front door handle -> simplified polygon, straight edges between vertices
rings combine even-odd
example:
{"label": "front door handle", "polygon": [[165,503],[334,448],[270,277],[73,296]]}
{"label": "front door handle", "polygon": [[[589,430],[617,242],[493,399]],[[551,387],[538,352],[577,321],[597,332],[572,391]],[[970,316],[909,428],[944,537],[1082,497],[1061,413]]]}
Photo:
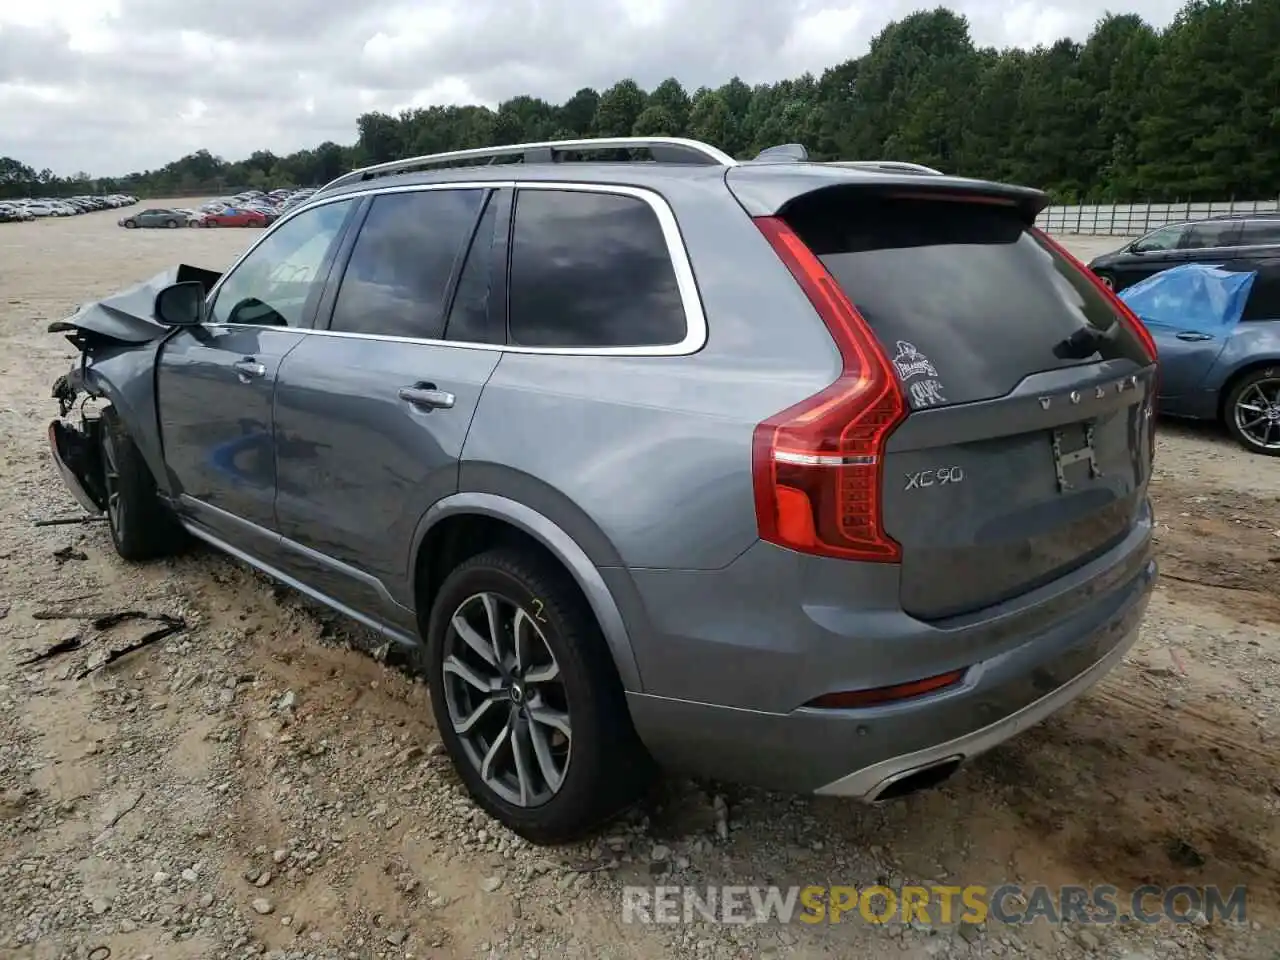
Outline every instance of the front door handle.
{"label": "front door handle", "polygon": [[1176,334],[1176,338],[1183,341],[1196,342],[1208,341],[1214,338],[1210,335],[1195,331],[1184,331]]}
{"label": "front door handle", "polygon": [[250,357],[246,357],[236,362],[231,365],[237,373],[240,381],[247,384],[253,379],[265,377],[267,371],[265,365]]}
{"label": "front door handle", "polygon": [[412,386],[400,388],[398,392],[399,398],[416,407],[427,409],[451,409],[455,404],[456,398],[453,393],[435,388],[435,384],[425,383],[419,383]]}

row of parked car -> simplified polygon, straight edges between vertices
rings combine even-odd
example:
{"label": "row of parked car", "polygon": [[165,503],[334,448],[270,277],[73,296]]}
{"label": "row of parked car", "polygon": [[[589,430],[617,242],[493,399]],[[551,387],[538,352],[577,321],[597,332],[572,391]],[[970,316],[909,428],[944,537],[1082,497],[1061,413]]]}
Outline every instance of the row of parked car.
{"label": "row of parked car", "polygon": [[265,227],[276,220],[281,214],[309,198],[314,192],[312,188],[282,189],[267,192],[251,190],[233,196],[210,200],[196,209],[179,207],[149,208],[120,219],[119,225],[127,229],[145,228],[212,227]]}
{"label": "row of parked car", "polygon": [[138,198],[126,195],[111,195],[107,196],[82,196],[63,198],[51,198],[0,200],[0,222],[23,222],[50,217],[67,217],[95,211],[120,208],[137,204]]}

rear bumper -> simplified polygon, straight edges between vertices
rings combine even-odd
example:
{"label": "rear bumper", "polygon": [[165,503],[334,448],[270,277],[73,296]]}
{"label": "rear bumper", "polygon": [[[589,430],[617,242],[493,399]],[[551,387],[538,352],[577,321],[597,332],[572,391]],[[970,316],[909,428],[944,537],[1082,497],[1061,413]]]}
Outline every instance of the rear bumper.
{"label": "rear bumper", "polygon": [[857,770],[819,788],[815,792],[822,795],[850,797],[873,801],[895,784],[913,775],[954,761],[961,762],[989,750],[1050,716],[1082,695],[1122,661],[1137,639],[1139,631],[1135,628],[1096,663],[1067,683],[1029,705],[982,728],[927,748],[889,758]]}
{"label": "rear bumper", "polygon": [[[653,629],[636,648],[645,692],[628,694],[633,721],[641,737],[660,764],[695,774],[792,792],[810,792],[874,800],[896,782],[929,767],[975,756],[1037,723],[1082,695],[1120,661],[1136,640],[1158,571],[1150,550],[1150,525],[1144,522],[1122,544],[1067,578],[1004,607],[940,626],[921,623],[897,611],[837,610],[817,602],[822,574],[800,573],[795,584],[754,580],[757,595],[740,594],[735,605],[715,588],[718,572],[683,575],[696,580],[688,596],[662,596],[662,606],[644,603]],[[899,683],[963,668],[961,682],[926,696],[858,709],[816,709],[804,705],[822,693]],[[650,576],[634,570],[643,595],[654,587]],[[672,637],[661,628],[682,622],[682,636]],[[813,599],[784,598],[794,589]],[[712,601],[717,609],[700,616]]]}

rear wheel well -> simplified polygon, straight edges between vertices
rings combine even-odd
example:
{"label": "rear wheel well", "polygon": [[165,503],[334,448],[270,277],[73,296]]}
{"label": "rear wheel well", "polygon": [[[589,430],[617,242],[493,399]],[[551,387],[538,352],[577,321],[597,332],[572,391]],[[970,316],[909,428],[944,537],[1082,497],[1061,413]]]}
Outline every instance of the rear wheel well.
{"label": "rear wheel well", "polygon": [[1265,368],[1280,366],[1280,359],[1271,359],[1252,362],[1233,373],[1223,385],[1219,392],[1217,413],[1219,421],[1225,423],[1227,414],[1226,403],[1232,392],[1242,379],[1253,373]]}
{"label": "rear wheel well", "polygon": [[414,596],[420,635],[425,639],[431,609],[444,581],[454,569],[470,558],[491,550],[505,547],[519,549],[564,572],[587,610],[591,608],[572,574],[555,554],[537,539],[518,527],[499,518],[478,514],[458,514],[444,519],[432,528],[419,549],[415,565]]}

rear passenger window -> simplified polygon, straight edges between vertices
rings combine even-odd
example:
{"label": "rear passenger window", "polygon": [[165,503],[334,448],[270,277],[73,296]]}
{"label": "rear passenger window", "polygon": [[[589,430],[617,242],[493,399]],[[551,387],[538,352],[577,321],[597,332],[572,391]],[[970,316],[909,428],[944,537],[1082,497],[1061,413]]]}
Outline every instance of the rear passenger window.
{"label": "rear passenger window", "polygon": [[[493,290],[493,245],[499,197],[495,193],[489,199],[468,251],[451,308],[446,329],[446,338],[455,341],[479,343],[502,343],[506,339],[501,327],[501,314],[493,312],[490,300]],[[496,330],[491,318],[495,316],[499,318]]]}
{"label": "rear passenger window", "polygon": [[1280,219],[1273,221],[1259,221],[1245,222],[1242,228],[1241,245],[1252,245],[1275,244],[1280,243]]}
{"label": "rear passenger window", "polygon": [[451,279],[470,238],[484,195],[483,189],[443,190],[382,194],[376,197],[362,226],[340,286],[333,313],[330,330],[372,335],[435,339],[443,335],[445,300]]}
{"label": "rear passenger window", "polygon": [[1238,221],[1224,221],[1220,222],[1205,222],[1196,224],[1191,227],[1183,244],[1183,249],[1204,249],[1222,247],[1234,245],[1239,232],[1240,225]]}
{"label": "rear passenger window", "polygon": [[518,192],[512,239],[509,296],[510,341],[523,346],[599,348],[677,344],[686,336],[686,317],[668,247],[656,214],[646,201],[630,196],[582,191],[525,189]]}

